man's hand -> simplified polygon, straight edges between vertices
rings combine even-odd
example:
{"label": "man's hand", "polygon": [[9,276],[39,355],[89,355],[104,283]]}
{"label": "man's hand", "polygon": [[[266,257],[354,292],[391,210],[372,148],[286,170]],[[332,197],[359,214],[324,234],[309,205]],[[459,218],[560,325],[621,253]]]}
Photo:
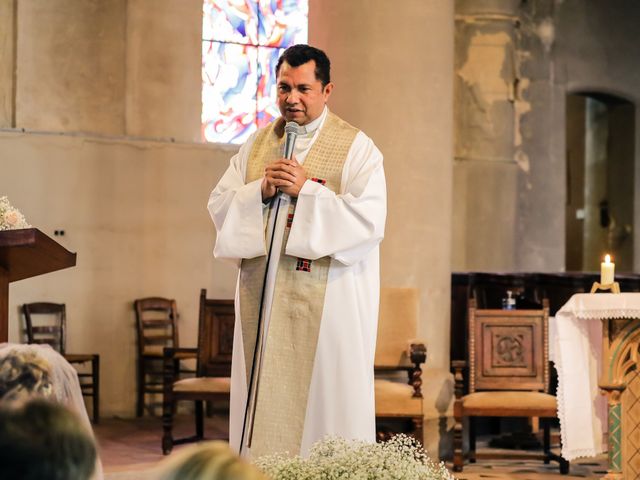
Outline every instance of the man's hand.
{"label": "man's hand", "polygon": [[263,201],[274,196],[278,190],[295,198],[297,197],[307,178],[303,167],[294,159],[289,160],[283,158],[267,166],[265,170],[265,175],[263,179],[261,188]]}

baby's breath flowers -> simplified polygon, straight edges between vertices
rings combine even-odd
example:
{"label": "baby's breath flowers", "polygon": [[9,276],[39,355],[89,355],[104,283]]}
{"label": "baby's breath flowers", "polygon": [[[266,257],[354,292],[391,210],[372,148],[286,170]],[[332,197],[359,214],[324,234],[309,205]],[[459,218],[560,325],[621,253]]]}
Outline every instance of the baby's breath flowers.
{"label": "baby's breath flowers", "polygon": [[443,463],[438,463],[431,460],[418,442],[402,433],[393,437],[387,442],[373,444],[360,441],[349,441],[334,437],[329,437],[315,444],[311,449],[308,458],[290,457],[284,454],[267,455],[256,460],[256,465],[273,480],[387,480],[453,480],[454,478]]}
{"label": "baby's breath flowers", "polygon": [[22,213],[11,205],[7,197],[5,196],[0,196],[0,230],[8,230],[30,228],[30,226],[26,221]]}

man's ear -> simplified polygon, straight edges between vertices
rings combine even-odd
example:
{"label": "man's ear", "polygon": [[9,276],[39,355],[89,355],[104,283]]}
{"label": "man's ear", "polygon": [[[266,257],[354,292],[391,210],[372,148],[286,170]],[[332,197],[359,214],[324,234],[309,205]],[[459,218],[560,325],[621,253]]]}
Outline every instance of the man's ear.
{"label": "man's ear", "polygon": [[333,89],[334,84],[331,82],[328,83],[328,84],[324,86],[323,90],[323,94],[325,102],[328,101],[329,98]]}

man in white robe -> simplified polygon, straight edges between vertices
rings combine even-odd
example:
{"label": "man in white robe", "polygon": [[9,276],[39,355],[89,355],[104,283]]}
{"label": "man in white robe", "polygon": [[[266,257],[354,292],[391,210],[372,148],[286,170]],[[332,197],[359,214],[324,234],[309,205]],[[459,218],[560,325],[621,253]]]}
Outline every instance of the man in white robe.
{"label": "man in white robe", "polygon": [[[213,255],[240,263],[236,300],[230,415],[230,444],[244,455],[253,457],[276,452],[305,455],[313,443],[328,435],[375,442],[375,414],[373,370],[379,299],[379,243],[383,239],[386,213],[386,192],[382,156],[369,137],[328,111],[326,104],[332,90],[329,61],[324,52],[306,45],[295,45],[284,52],[277,65],[278,104],[283,117],[252,135],[230,162],[229,167],[209,197],[208,207],[218,233]],[[301,124],[303,132],[298,136],[292,160],[282,158],[284,121]],[[262,351],[255,352],[260,320],[264,323]],[[248,391],[255,390],[255,402],[248,401]],[[251,374],[259,371],[257,383]]]}

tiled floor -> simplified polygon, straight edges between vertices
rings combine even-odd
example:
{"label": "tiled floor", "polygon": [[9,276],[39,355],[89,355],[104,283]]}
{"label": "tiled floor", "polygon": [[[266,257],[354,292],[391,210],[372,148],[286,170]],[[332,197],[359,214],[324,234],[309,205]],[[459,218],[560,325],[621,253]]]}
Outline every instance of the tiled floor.
{"label": "tiled floor", "polygon": [[460,480],[503,479],[533,480],[548,479],[600,479],[606,474],[606,459],[604,455],[593,459],[580,459],[571,463],[569,475],[561,475],[556,462],[546,465],[539,461],[499,460],[480,460],[475,465],[465,465],[464,471],[455,475]]}
{"label": "tiled floor", "polygon": [[[124,420],[120,419],[104,419],[95,429],[99,444],[106,480],[151,480],[155,477],[153,469],[164,458],[161,452],[160,442],[162,431],[161,418],[145,417],[141,419]],[[503,480],[512,479],[516,480],[565,479],[600,479],[606,472],[606,459],[604,455],[594,459],[584,459],[572,462],[570,475],[563,476],[559,474],[557,463],[546,465],[539,461],[501,460],[480,460],[476,463],[465,465],[464,471],[455,476],[460,480]],[[226,438],[226,418],[214,417],[206,419],[205,434],[210,439]],[[193,418],[184,416],[177,419],[175,431],[177,437],[194,434]]]}
{"label": "tiled floor", "polygon": [[[107,478],[122,478],[117,473],[149,470],[156,466],[164,457],[161,450],[162,425],[160,417],[147,417],[137,419],[101,419],[101,423],[94,427],[99,446],[102,463]],[[213,418],[205,418],[205,435],[207,439],[216,439],[227,438],[226,425],[227,419]],[[193,417],[181,416],[176,419],[173,437],[178,438],[192,436],[195,432]],[[126,477],[132,479],[145,477],[141,475]],[[180,450],[181,446],[176,446],[174,451]]]}

